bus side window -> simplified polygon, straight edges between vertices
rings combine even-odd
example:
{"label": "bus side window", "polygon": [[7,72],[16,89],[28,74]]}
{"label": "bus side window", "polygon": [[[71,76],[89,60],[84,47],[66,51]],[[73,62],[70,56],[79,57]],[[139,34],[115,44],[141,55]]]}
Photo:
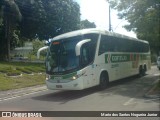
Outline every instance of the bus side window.
{"label": "bus side window", "polygon": [[106,36],[102,35],[101,38],[99,49],[99,55],[103,54],[103,53],[107,52],[107,46],[108,48],[107,42],[108,40]]}
{"label": "bus side window", "polygon": [[84,66],[88,64],[89,64],[90,60],[89,48],[88,46],[87,48],[88,44],[84,44],[81,49],[81,62],[82,66]]}
{"label": "bus side window", "polygon": [[110,44],[111,50],[109,51],[113,52],[117,52],[118,50],[118,43],[116,42],[118,42],[116,37],[111,37],[110,42]]}
{"label": "bus side window", "polygon": [[106,49],[105,52],[112,52],[113,50],[113,48],[111,44],[112,44],[112,38],[108,36],[104,36],[106,37],[105,46]]}

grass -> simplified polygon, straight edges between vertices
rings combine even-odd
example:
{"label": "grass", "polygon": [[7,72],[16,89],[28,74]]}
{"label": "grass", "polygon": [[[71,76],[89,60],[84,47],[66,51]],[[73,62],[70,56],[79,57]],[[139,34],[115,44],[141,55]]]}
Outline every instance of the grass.
{"label": "grass", "polygon": [[45,69],[44,64],[38,63],[34,64],[36,63],[32,63],[18,62],[0,62],[0,72],[4,73],[8,73],[6,72],[17,70],[23,73],[28,73],[37,72],[35,73],[41,72],[45,72]]}
{"label": "grass", "polygon": [[21,76],[17,77],[13,77],[5,76],[4,74],[0,73],[0,91],[2,91],[21,88],[37,85],[44,84],[45,79],[45,75],[43,74],[38,74],[30,75],[24,74]]}
{"label": "grass", "polygon": [[28,74],[32,74],[32,71],[30,71],[26,69],[23,67],[16,67],[16,70],[18,70],[24,73]]}
{"label": "grass", "polygon": [[[16,62],[0,62],[0,91],[8,90],[13,89],[21,88],[26,87],[37,85],[44,84],[45,82],[45,75],[44,73],[45,69],[44,64],[36,63],[37,64],[33,63]],[[12,77],[10,76],[17,75],[21,75],[19,74],[24,74],[21,76]],[[38,74],[36,73],[42,72],[42,74]],[[34,73],[34,75],[29,75],[32,73]]]}
{"label": "grass", "polygon": [[[28,54],[30,55],[26,56],[28,57],[28,59],[32,61],[37,60],[37,56],[33,55]],[[44,61],[45,60],[45,56],[40,55],[39,61],[40,60]]]}

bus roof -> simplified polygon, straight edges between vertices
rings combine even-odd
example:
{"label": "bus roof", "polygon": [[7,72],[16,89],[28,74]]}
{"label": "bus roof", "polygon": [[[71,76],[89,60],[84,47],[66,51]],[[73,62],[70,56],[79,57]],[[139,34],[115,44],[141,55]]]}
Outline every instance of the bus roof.
{"label": "bus roof", "polygon": [[85,29],[73,31],[59,35],[55,37],[52,39],[51,40],[51,41],[55,41],[61,39],[72,37],[85,34],[93,33],[98,34],[102,34],[110,36],[121,37],[119,38],[124,38],[132,40],[140,41],[146,43],[148,43],[148,41],[138,39],[134,38],[124,35],[117,33],[107,31],[103,29],[91,28],[89,29]]}

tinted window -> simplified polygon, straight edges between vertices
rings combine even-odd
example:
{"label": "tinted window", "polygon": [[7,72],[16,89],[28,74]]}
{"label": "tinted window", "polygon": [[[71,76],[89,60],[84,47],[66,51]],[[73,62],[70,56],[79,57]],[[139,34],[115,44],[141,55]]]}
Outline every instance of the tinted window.
{"label": "tinted window", "polygon": [[85,66],[91,63],[92,62],[93,62],[95,55],[96,48],[97,44],[98,34],[87,34],[85,35],[84,35],[83,39],[91,39],[91,41],[83,45],[81,49],[81,62],[82,66]]}
{"label": "tinted window", "polygon": [[149,45],[146,43],[144,43],[139,41],[131,40],[124,38],[113,37],[111,36],[102,35],[101,38],[99,50],[99,55],[100,55],[106,52],[149,52]]}

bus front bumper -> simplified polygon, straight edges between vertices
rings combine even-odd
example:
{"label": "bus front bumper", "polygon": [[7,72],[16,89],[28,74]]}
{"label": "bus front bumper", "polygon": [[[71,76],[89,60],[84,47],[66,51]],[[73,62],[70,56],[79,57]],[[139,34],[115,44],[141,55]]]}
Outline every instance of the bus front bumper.
{"label": "bus front bumper", "polygon": [[49,79],[51,80],[46,80],[46,84],[48,89],[55,90],[81,90],[85,88],[83,88],[83,84],[82,80],[79,79],[73,80],[72,81],[63,83],[64,82],[58,83],[59,82],[55,83],[57,82],[53,82],[53,80]]}

